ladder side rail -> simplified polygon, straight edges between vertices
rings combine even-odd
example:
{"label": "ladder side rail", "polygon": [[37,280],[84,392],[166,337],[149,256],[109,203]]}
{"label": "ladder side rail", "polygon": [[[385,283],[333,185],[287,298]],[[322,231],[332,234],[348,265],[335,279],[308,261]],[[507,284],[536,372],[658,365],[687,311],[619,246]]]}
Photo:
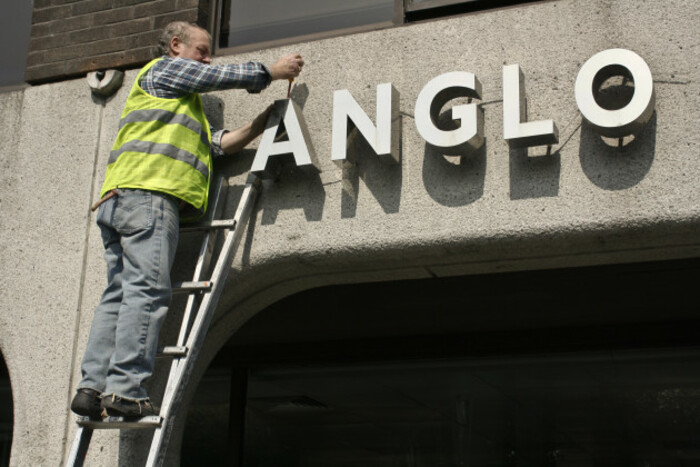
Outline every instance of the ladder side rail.
{"label": "ladder side rail", "polygon": [[[187,336],[193,312],[197,306],[198,298],[195,293],[189,293],[187,299],[183,314],[180,328],[177,340],[175,346],[183,346]],[[205,238],[203,239],[202,248],[199,254],[196,267],[193,276],[193,282],[202,280],[204,270],[206,269],[211,258],[211,255],[207,253],[206,249],[210,241],[210,233],[208,232],[204,234]]]}
{"label": "ladder side rail", "polygon": [[93,429],[81,426],[78,427],[69,455],[66,465],[68,467],[82,467],[84,463],[85,459],[93,432]]}
{"label": "ladder side rail", "polygon": [[[196,282],[201,281],[209,268],[213,251],[213,246],[217,237],[213,232],[207,231],[204,235],[200,249],[192,281]],[[191,293],[187,300],[176,345],[179,347],[183,346],[187,338],[193,313],[198,302],[198,297]],[[218,177],[214,192],[216,195],[206,217],[206,221],[213,222],[214,218],[223,210],[223,197],[225,196],[228,183],[224,177]]]}
{"label": "ladder side rail", "polygon": [[257,186],[260,180],[256,177],[245,187],[235,218],[237,220],[235,229],[228,234],[212,275],[213,286],[211,290],[204,295],[190,332],[187,344],[189,352],[186,358],[173,361],[170,374],[161,406],[161,416],[163,421],[160,427],[155,430],[146,466],[151,467],[163,465],[168,442],[171,434],[179,406],[184,394],[185,387],[193,370],[198,355],[221,294],[236,250],[239,245],[257,195]]}

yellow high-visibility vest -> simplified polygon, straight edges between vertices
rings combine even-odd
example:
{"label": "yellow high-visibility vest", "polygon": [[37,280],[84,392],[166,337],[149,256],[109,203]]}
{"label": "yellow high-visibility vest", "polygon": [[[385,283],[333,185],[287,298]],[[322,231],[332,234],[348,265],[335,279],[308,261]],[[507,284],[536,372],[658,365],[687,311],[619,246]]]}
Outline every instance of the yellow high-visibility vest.
{"label": "yellow high-visibility vest", "polygon": [[204,113],[200,95],[195,93],[172,99],[154,97],[145,92],[139,84],[142,75],[161,58],[149,62],[140,72],[131,90],[122,113],[117,137],[110,154],[101,196],[114,188],[133,188],[163,192],[185,201],[202,214],[206,210],[212,164],[210,153],[211,129]]}

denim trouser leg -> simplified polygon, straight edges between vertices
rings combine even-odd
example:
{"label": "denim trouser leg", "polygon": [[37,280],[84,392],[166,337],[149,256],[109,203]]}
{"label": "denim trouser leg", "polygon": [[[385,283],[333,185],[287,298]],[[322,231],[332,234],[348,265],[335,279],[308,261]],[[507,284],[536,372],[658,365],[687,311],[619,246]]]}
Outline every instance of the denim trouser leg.
{"label": "denim trouser leg", "polygon": [[176,204],[170,196],[139,190],[120,190],[120,194],[104,203],[98,212],[98,224],[101,230],[108,270],[108,284],[96,309],[82,367],[83,379],[79,386],[92,388],[107,394],[115,394],[128,399],[144,399],[148,397],[142,383],[152,375],[159,331],[165,317],[171,297],[170,273],[179,236],[179,212]]}
{"label": "denim trouser leg", "polygon": [[[104,393],[109,364],[115,345],[115,335],[117,318],[122,299],[122,290],[121,286],[122,274],[122,250],[118,235],[111,235],[110,230],[100,225],[103,235],[103,241],[105,248],[104,256],[107,266],[108,282],[100,301],[95,310],[88,341],[81,368],[83,378],[79,387],[93,389]],[[103,205],[98,213],[98,219],[105,206]]]}

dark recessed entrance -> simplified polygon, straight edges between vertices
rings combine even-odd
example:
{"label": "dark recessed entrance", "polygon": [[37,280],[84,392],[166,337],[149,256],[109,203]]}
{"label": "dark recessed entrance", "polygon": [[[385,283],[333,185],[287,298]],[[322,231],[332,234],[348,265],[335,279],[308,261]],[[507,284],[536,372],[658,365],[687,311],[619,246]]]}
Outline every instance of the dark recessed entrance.
{"label": "dark recessed entrance", "polygon": [[9,373],[2,355],[0,353],[0,466],[9,466],[13,429],[13,401]]}
{"label": "dark recessed entrance", "polygon": [[237,333],[210,366],[190,409],[182,452],[182,465],[309,466],[618,466],[623,465],[688,466],[700,463],[700,346],[697,294],[694,290],[700,276],[700,260],[678,261],[326,287],[304,292],[282,300],[256,316]]}

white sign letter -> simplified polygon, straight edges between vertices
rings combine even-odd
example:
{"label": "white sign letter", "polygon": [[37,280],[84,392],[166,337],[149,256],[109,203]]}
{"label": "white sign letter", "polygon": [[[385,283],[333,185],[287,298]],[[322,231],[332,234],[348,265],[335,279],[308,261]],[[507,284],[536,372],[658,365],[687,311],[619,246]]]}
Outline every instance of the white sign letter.
{"label": "white sign letter", "polygon": [[[578,107],[585,120],[601,135],[611,137],[623,137],[634,133],[644,126],[650,119],[653,113],[655,104],[655,97],[653,81],[650,69],[644,60],[634,52],[623,49],[609,49],[598,53],[592,57],[582,66],[577,77],[575,87],[575,95]],[[625,107],[615,110],[608,110],[601,107],[596,101],[594,95],[605,80],[613,76],[630,74],[634,82],[634,93],[632,99]]]}
{"label": "white sign letter", "polygon": [[415,122],[419,133],[430,145],[459,154],[465,151],[479,148],[483,143],[483,113],[479,111],[477,104],[466,104],[454,106],[451,110],[452,119],[461,121],[460,127],[451,131],[442,130],[437,127],[440,111],[447,102],[457,97],[481,98],[481,84],[474,74],[465,72],[451,72],[440,75],[428,82],[421,91],[417,99],[415,107]]}
{"label": "white sign letter", "polygon": [[[273,156],[292,154],[296,165],[302,168],[315,168],[315,155],[303,116],[297,104],[290,99],[276,100],[269,117],[251,168],[251,172],[259,174],[265,171],[269,158]],[[280,123],[284,124],[288,139],[283,141],[275,141]]]}
{"label": "white sign letter", "polygon": [[556,144],[558,140],[558,129],[552,120],[544,120],[527,122],[527,110],[526,99],[522,86],[524,78],[519,66],[519,64],[503,66],[503,110],[504,138],[514,147],[527,147]]}
{"label": "white sign letter", "polygon": [[334,92],[332,134],[332,160],[337,163],[341,163],[347,159],[348,120],[352,120],[355,126],[378,156],[387,156],[394,162],[398,162],[399,158],[400,121],[399,116],[399,93],[391,83],[385,83],[377,86],[376,114],[376,127],[352,96],[348,90],[339,90]]}

